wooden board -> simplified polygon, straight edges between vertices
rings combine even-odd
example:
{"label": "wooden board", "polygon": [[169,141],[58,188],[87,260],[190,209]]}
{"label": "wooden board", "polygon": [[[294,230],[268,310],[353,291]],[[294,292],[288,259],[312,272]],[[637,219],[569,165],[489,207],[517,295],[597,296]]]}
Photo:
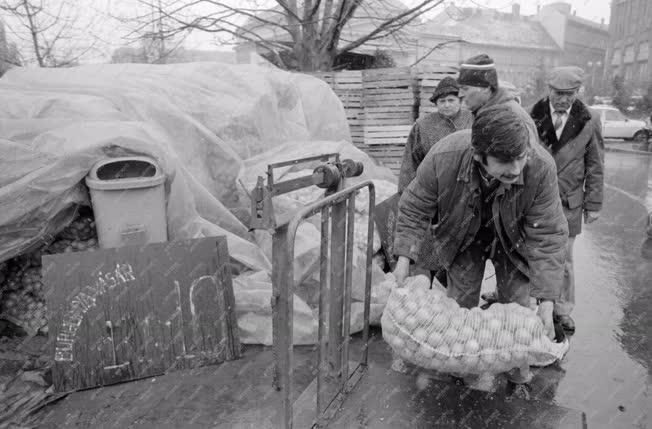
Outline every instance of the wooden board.
{"label": "wooden board", "polygon": [[57,392],[99,386],[160,374],[170,369],[214,363],[239,358],[240,348],[226,237],[214,237],[202,239],[178,241],[48,256],[43,256],[43,276],[49,315],[49,331],[53,361],[53,383]]}

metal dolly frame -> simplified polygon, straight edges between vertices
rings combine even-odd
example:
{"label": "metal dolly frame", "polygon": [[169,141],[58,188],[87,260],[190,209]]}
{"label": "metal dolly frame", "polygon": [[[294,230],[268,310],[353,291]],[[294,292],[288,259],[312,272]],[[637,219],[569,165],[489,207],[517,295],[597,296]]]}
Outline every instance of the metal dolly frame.
{"label": "metal dolly frame", "polygon": [[[277,245],[273,249],[273,286],[279,288],[272,293],[275,304],[275,344],[278,362],[279,386],[282,393],[282,428],[292,428],[294,416],[292,397],[293,361],[293,315],[294,275],[293,262],[296,231],[303,220],[321,212],[321,229],[318,344],[317,401],[317,425],[323,424],[326,410],[337,405],[336,397],[329,400],[323,397],[327,376],[340,379],[340,388],[336,395],[341,397],[350,391],[364,374],[368,360],[368,350],[371,280],[371,264],[373,248],[373,208],[375,204],[375,191],[373,182],[367,181],[335,193],[303,209],[295,215],[286,227],[277,228],[278,240],[273,241]],[[368,223],[363,326],[363,350],[359,364],[349,377],[349,345],[350,327],[355,197],[357,190],[369,188],[369,219]],[[330,296],[328,342],[325,331],[327,278],[330,258]],[[331,226],[330,255],[328,259],[329,229],[329,217]],[[329,207],[333,213],[329,216]]]}
{"label": "metal dolly frame", "polygon": [[[252,195],[252,227],[273,230],[272,259],[272,276],[273,344],[275,360],[274,387],[281,392],[278,427],[292,429],[295,416],[293,401],[293,339],[294,247],[297,230],[302,222],[320,212],[321,216],[318,344],[318,358],[316,386],[316,412],[310,426],[322,426],[338,408],[346,394],[357,384],[367,370],[371,287],[371,265],[373,249],[375,190],[373,182],[368,180],[342,190],[344,178],[362,174],[362,165],[349,160],[339,161],[339,154],[327,154],[268,165],[267,184],[260,177]],[[355,200],[357,192],[367,187],[369,194],[369,207],[366,250],[362,356],[356,367],[350,373],[349,352],[354,234]],[[271,197],[313,185],[326,188],[326,197],[305,207],[288,220],[276,222]],[[314,174],[274,184],[273,169],[313,161],[328,162],[314,169]],[[328,313],[328,335],[326,322],[328,279],[330,283]],[[324,397],[328,393],[332,393],[333,397]]]}

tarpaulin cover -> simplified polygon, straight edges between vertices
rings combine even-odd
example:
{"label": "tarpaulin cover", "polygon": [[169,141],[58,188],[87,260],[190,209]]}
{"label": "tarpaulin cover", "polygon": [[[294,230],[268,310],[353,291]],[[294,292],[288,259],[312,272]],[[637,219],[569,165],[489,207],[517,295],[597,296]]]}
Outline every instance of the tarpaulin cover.
{"label": "tarpaulin cover", "polygon": [[[32,250],[70,222],[75,206],[91,204],[82,181],[95,163],[108,157],[142,155],[154,157],[166,175],[167,216],[169,240],[226,235],[231,258],[253,271],[271,272],[270,258],[244,223],[242,215],[250,209],[247,191],[252,189],[258,175],[264,175],[268,163],[328,152],[340,152],[343,158],[357,159],[365,163],[365,177],[395,182],[393,175],[351,144],[348,126],[341,102],[325,83],[310,76],[248,65],[227,65],[216,63],[191,63],[168,65],[118,64],[84,66],[64,69],[13,69],[0,79],[0,214],[0,262]],[[305,230],[304,236],[317,232]]]}

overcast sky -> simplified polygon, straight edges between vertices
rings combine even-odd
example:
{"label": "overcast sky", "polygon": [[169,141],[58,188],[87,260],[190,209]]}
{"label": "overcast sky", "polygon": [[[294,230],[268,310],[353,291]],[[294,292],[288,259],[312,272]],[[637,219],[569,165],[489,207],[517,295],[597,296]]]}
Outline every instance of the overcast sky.
{"label": "overcast sky", "polygon": [[[97,49],[85,56],[84,62],[100,62],[107,61],[114,49],[127,43],[124,36],[128,30],[120,26],[111,16],[132,14],[135,8],[136,0],[48,0],[45,4],[61,1],[69,1],[73,6],[70,13],[78,15],[79,27],[84,29],[72,43],[84,44],[88,42],[84,38],[96,36],[101,40],[96,44]],[[479,7],[498,10],[504,12],[510,12],[513,3],[520,3],[521,15],[531,15],[536,14],[537,5],[544,5],[554,2],[550,0],[523,0],[519,1],[505,0],[445,0],[446,4],[454,3],[457,7]],[[610,11],[610,0],[567,0],[572,6],[578,16],[599,22],[603,18],[608,24]],[[207,49],[214,49],[218,48],[213,37],[209,34],[197,32],[187,39],[184,44],[186,48]],[[21,45],[20,39],[28,40],[28,34],[8,17],[4,16],[7,26],[7,37]],[[415,5],[423,0],[401,0],[408,5]],[[239,5],[239,1],[246,5],[247,0],[226,0],[232,4]],[[436,14],[442,11],[441,7],[434,10],[431,14]],[[77,7],[82,1],[85,7]],[[223,47],[220,49],[230,49],[230,47]]]}

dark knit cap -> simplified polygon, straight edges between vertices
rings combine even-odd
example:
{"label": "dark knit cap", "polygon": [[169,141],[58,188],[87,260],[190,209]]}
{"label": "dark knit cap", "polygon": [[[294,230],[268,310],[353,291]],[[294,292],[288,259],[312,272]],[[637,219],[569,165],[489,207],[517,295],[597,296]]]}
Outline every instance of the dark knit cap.
{"label": "dark knit cap", "polygon": [[458,80],[458,84],[479,87],[491,87],[497,90],[498,86],[498,81],[497,74],[493,60],[485,54],[480,54],[468,59],[461,64]]}
{"label": "dark knit cap", "polygon": [[436,103],[438,98],[449,95],[453,95],[458,96],[459,92],[459,87],[456,80],[451,77],[444,77],[438,84],[430,99],[431,103]]}
{"label": "dark knit cap", "polygon": [[508,104],[502,103],[480,109],[474,120],[471,134],[472,146],[476,154],[493,156],[504,162],[508,162],[518,157],[528,148],[529,134],[524,120]]}

